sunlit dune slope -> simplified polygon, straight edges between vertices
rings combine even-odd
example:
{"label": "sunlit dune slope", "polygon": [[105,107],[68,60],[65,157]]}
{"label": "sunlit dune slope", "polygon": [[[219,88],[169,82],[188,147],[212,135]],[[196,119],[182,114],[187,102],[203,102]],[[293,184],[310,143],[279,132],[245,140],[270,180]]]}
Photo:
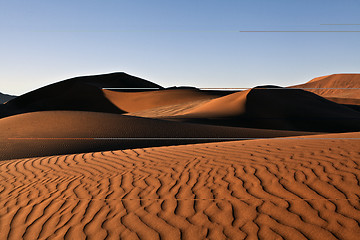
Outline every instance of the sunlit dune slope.
{"label": "sunlit dune slope", "polygon": [[[299,132],[253,129],[215,126],[150,119],[127,116],[116,114],[78,111],[44,111],[22,114],[0,119],[0,159],[6,159],[74,153],[142,147],[183,144],[190,143],[218,141],[228,140],[228,138],[261,138],[285,136],[304,135],[309,134],[305,132]],[[115,139],[92,139],[94,138],[117,138]]]}
{"label": "sunlit dune slope", "polygon": [[204,91],[194,88],[175,88],[171,89],[164,89],[155,91],[137,92],[120,92],[108,90],[103,90],[105,97],[109,100],[116,106],[120,109],[130,113],[133,112],[142,111],[147,109],[151,109],[163,106],[185,103],[202,100],[211,99],[222,96],[227,93],[225,91],[223,94],[216,92],[213,93]]}
{"label": "sunlit dune slope", "polygon": [[302,139],[275,139],[240,141],[125,150],[13,160],[0,162],[0,220],[1,224],[0,239],[188,239],[311,239],[322,240],[357,239],[360,234],[360,185],[360,168],[359,133],[315,135]]}
{"label": "sunlit dune slope", "polygon": [[347,98],[360,99],[360,74],[331,74],[333,75],[324,76],[312,79],[312,80],[306,83],[290,87],[291,88],[311,88],[306,90],[317,94],[324,97]]}

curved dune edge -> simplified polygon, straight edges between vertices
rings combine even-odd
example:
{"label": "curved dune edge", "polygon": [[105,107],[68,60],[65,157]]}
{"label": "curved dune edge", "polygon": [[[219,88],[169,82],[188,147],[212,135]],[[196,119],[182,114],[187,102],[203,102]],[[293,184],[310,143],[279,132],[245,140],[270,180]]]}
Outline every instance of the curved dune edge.
{"label": "curved dune edge", "polygon": [[114,105],[128,113],[137,112],[166,106],[190,103],[196,101],[200,101],[209,100],[218,97],[222,96],[219,94],[212,94],[204,92],[198,89],[178,89],[164,89],[156,91],[136,92],[120,92],[103,89],[104,96]]}
{"label": "curved dune edge", "polygon": [[4,111],[0,111],[0,118],[22,113],[39,111],[56,110],[75,110],[100,112],[123,113],[125,112],[121,109],[117,108],[104,94],[101,88],[114,88],[137,89],[140,91],[145,88],[149,88],[164,89],[159,85],[151,82],[147,80],[132,76],[122,72],[116,72],[114,73],[86,76],[82,76],[69,79],[50,84],[26,93],[11,100],[5,104],[6,108]]}
{"label": "curved dune edge", "polygon": [[360,233],[360,185],[360,168],[359,132],[353,133],[308,136],[301,140],[287,139],[274,139],[228,142],[138,149],[24,159],[0,162],[1,173],[0,179],[0,239],[158,239],[226,239],[282,239],[355,239]]}

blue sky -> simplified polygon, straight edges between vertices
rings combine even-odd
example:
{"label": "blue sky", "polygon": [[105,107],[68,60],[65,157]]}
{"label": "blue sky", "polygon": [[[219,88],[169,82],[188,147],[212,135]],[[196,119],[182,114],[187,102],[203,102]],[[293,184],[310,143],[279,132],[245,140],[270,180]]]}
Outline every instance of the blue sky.
{"label": "blue sky", "polygon": [[286,86],[305,82],[315,77],[335,73],[360,73],[360,32],[330,32],[280,33],[238,32],[246,31],[360,31],[360,25],[320,25],[324,24],[360,24],[360,2],[347,0],[338,1],[326,0],[299,1],[261,0],[184,0],[180,1],[142,0],[66,0],[58,1],[36,0],[29,1],[7,0],[0,0],[0,70],[0,92],[18,95],[45,85],[72,77],[121,71],[150,80],[164,86],[229,87],[252,87],[257,85],[270,84]]}

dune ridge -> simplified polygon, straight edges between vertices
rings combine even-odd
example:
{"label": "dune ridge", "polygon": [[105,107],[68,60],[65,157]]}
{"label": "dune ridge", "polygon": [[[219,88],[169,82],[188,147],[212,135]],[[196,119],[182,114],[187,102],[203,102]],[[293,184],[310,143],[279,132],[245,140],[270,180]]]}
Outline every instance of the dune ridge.
{"label": "dune ridge", "polygon": [[0,239],[181,239],[329,239],[355,239],[360,233],[360,189],[359,185],[360,171],[359,133],[346,133],[309,136],[304,140],[273,139],[241,141],[125,150],[22,159],[0,162],[1,173],[0,190]]}
{"label": "dune ridge", "polygon": [[[138,91],[147,91],[142,88],[157,88],[162,89],[161,86],[146,80],[123,73],[114,73],[90,76],[76,77],[51,84],[24,94],[10,101],[5,104],[6,109],[0,113],[0,117],[4,117],[28,112],[57,110],[66,110],[104,112],[119,113],[124,113],[125,111],[116,107],[114,104],[105,97],[102,88],[127,88],[138,89]],[[126,89],[121,91],[127,91]]]}
{"label": "dune ridge", "polygon": [[228,122],[230,124],[236,126],[242,126],[262,128],[292,130],[333,132],[356,131],[360,131],[360,112],[355,109],[325,99],[315,94],[303,90],[282,88],[274,86],[263,86],[244,91],[238,92],[210,100],[188,110],[174,116],[174,118],[189,119],[208,119],[214,123]]}

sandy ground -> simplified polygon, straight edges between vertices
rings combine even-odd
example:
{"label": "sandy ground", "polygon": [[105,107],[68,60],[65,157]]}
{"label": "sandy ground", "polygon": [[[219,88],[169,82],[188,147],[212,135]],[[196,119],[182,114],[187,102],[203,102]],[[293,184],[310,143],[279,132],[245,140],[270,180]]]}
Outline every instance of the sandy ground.
{"label": "sandy ground", "polygon": [[356,239],[360,234],[360,188],[359,184],[360,174],[360,133],[346,133],[311,136],[299,139],[292,138],[286,139],[253,140],[137,149],[12,160],[0,162],[1,169],[0,194],[0,239],[187,239]]}

